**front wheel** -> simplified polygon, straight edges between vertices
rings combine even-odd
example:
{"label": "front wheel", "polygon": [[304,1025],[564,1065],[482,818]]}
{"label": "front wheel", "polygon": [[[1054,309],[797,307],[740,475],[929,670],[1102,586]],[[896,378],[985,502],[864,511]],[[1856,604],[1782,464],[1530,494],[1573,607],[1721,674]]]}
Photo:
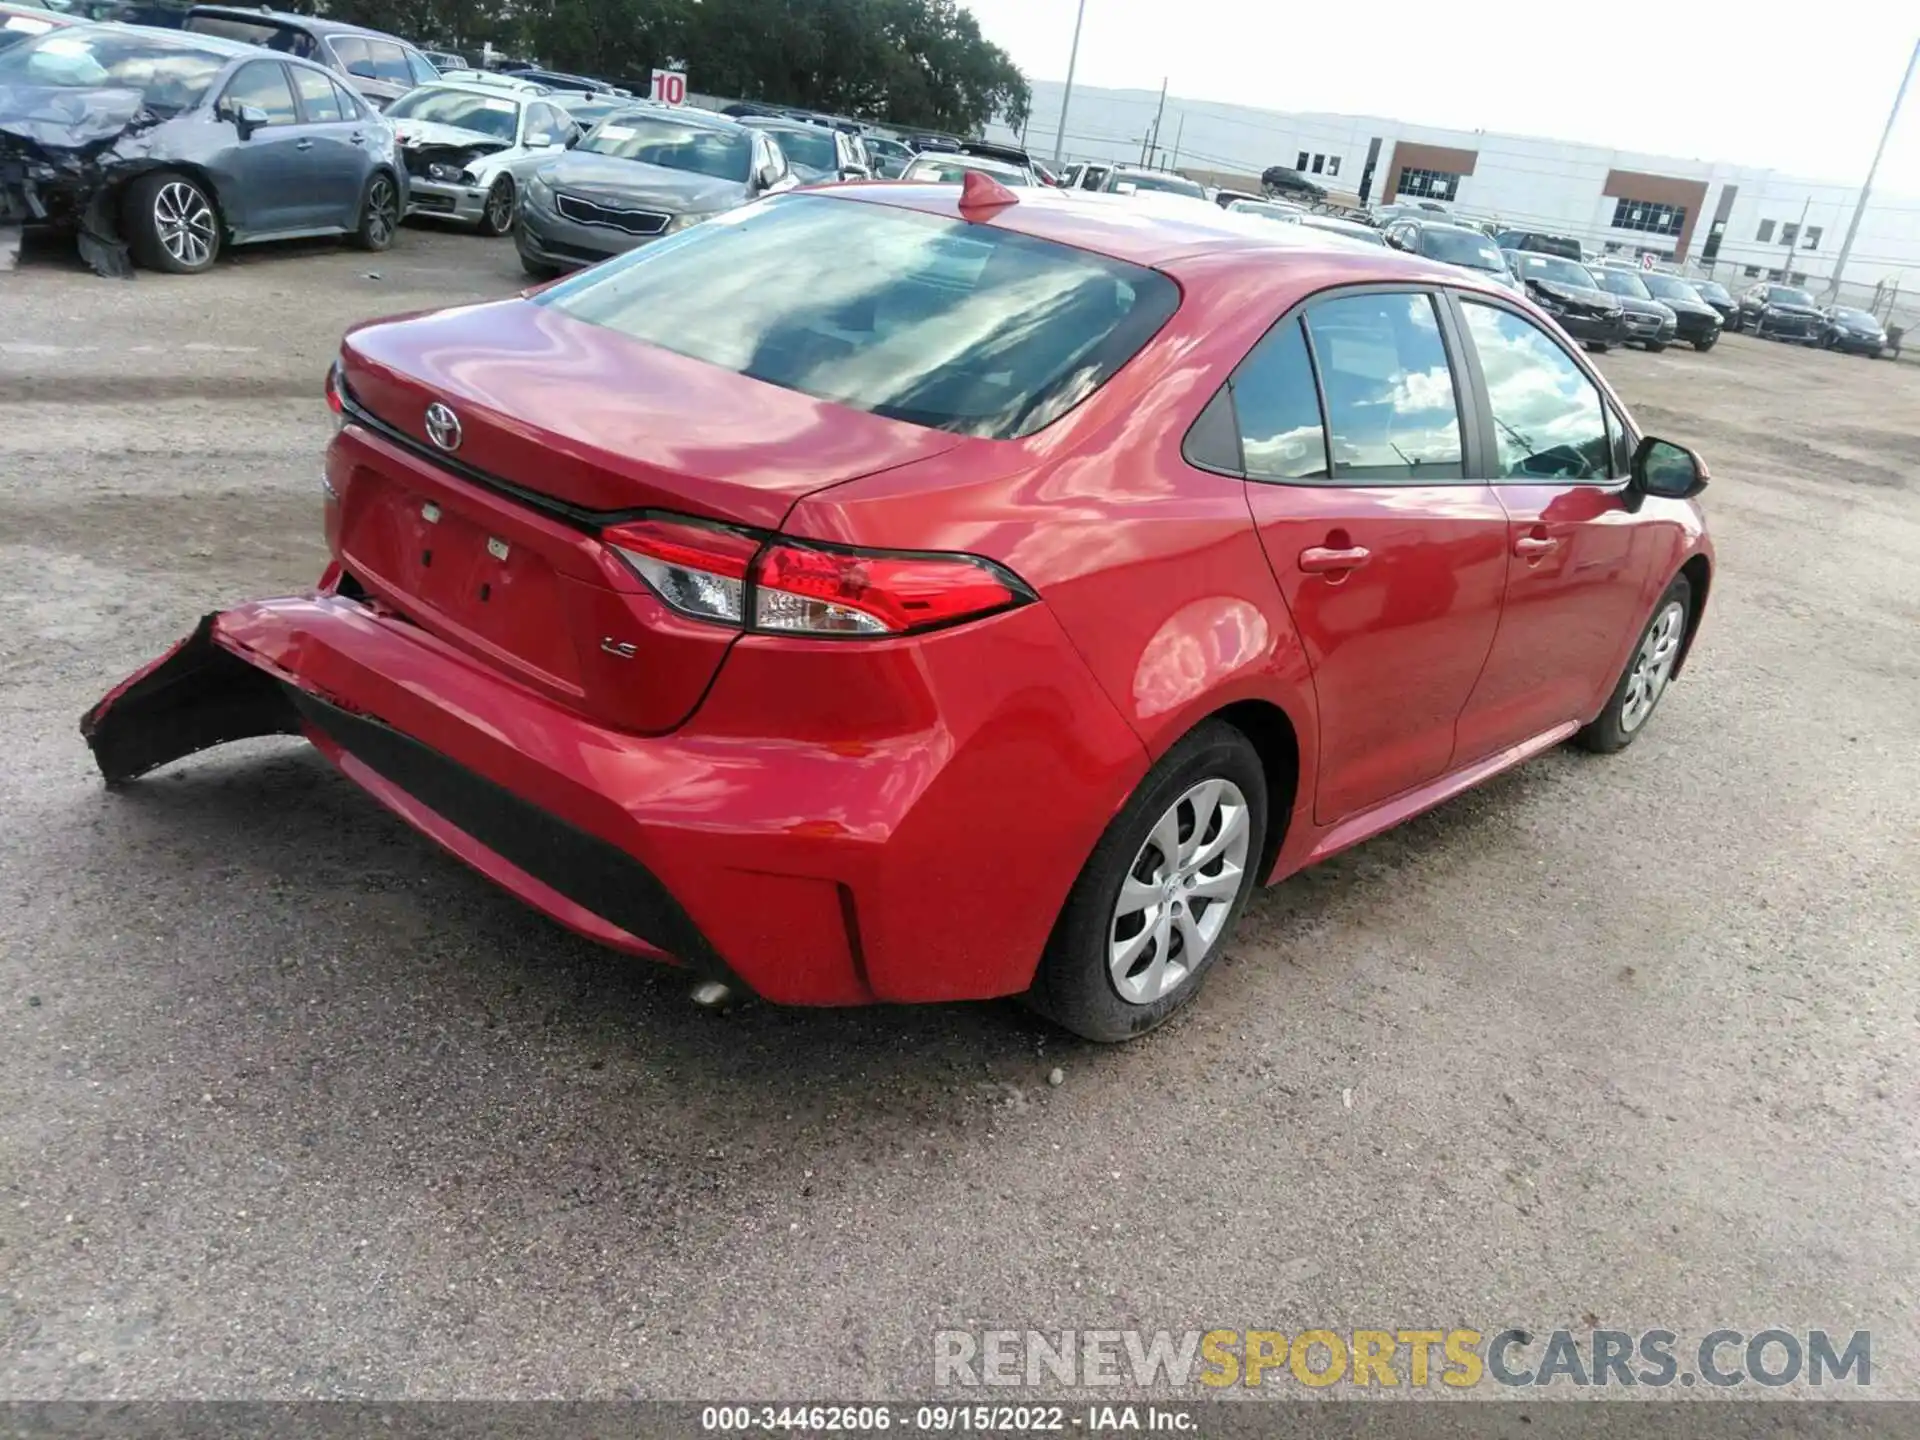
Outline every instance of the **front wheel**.
{"label": "front wheel", "polygon": [[1648,341],[1645,346],[1646,350],[1650,353],[1662,353],[1667,347],[1667,342],[1659,341]]}
{"label": "front wheel", "polygon": [[1711,336],[1701,339],[1697,339],[1691,342],[1696,351],[1704,353],[1712,349],[1717,341],[1718,336]]}
{"label": "front wheel", "polygon": [[360,249],[375,252],[386,251],[393,243],[400,221],[400,206],[398,190],[392,177],[384,171],[378,171],[368,180],[353,240]]}
{"label": "front wheel", "polygon": [[1026,999],[1032,1007],[1075,1034],[1104,1043],[1125,1040],[1154,1029],[1194,998],[1255,882],[1266,826],[1266,779],[1258,754],[1243,732],[1223,722],[1209,720],[1163,756],[1105,832],[1070,893]]}
{"label": "front wheel", "polygon": [[220,223],[212,198],[198,182],[179,172],[159,171],[140,177],[128,188],[124,210],[130,247],[141,264],[151,269],[179,274],[200,273],[212,267],[221,247]]}
{"label": "front wheel", "polygon": [[488,192],[479,226],[480,234],[495,237],[505,234],[512,224],[515,202],[514,182],[510,176],[502,175],[494,183]]}
{"label": "front wheel", "polygon": [[1587,343],[1586,347],[1590,353],[1603,354],[1607,353],[1610,348],[1609,342],[1592,341]]}
{"label": "front wheel", "polygon": [[1593,722],[1580,730],[1575,738],[1582,747],[1596,753],[1614,753],[1632,743],[1666,691],[1684,644],[1691,604],[1691,585],[1685,576],[1676,576],[1661,598],[1605,708]]}

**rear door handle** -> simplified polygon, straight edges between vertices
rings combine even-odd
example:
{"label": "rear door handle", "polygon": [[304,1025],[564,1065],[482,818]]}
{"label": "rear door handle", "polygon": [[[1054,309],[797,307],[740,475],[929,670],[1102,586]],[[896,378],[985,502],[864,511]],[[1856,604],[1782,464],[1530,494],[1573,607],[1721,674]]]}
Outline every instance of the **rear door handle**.
{"label": "rear door handle", "polygon": [[1559,541],[1555,538],[1548,536],[1522,535],[1514,540],[1512,548],[1515,555],[1523,558],[1537,559],[1557,548]]}
{"label": "rear door handle", "polygon": [[1304,572],[1312,574],[1343,572],[1365,565],[1370,558],[1370,551],[1364,547],[1333,548],[1322,546],[1304,548],[1298,558],[1298,566]]}
{"label": "rear door handle", "polygon": [[350,134],[350,141],[356,145],[363,144],[366,138],[364,132],[357,131]]}
{"label": "rear door handle", "polygon": [[296,149],[300,151],[307,151],[312,148],[315,142],[310,138],[301,138],[296,143]]}

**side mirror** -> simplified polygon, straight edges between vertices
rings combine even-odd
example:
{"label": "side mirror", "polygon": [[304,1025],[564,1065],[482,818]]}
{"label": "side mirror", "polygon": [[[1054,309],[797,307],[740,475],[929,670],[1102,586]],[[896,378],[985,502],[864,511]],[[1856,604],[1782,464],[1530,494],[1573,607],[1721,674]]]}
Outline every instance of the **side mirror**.
{"label": "side mirror", "polygon": [[240,105],[233,110],[232,116],[239,138],[243,141],[250,139],[253,133],[271,123],[268,113],[262,108],[251,105]]}
{"label": "side mirror", "polygon": [[767,191],[779,182],[782,173],[776,165],[769,163],[761,166],[754,176],[754,183],[756,190]]}
{"label": "side mirror", "polygon": [[1694,497],[1706,488],[1710,478],[1707,467],[1698,455],[1683,446],[1649,436],[1642,439],[1632,457],[1630,472],[1632,487],[1644,494],[1665,498],[1686,499]]}

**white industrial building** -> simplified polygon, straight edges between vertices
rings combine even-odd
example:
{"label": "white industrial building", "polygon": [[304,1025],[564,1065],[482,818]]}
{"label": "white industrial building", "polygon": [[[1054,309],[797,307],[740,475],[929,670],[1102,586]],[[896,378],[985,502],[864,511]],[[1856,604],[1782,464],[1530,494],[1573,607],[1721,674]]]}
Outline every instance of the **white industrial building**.
{"label": "white industrial building", "polygon": [[[1141,162],[1151,149],[1156,162],[1194,174],[1255,176],[1271,165],[1299,166],[1334,193],[1374,204],[1400,199],[1433,199],[1466,216],[1575,236],[1598,249],[1633,255],[1647,253],[1711,273],[1730,287],[1765,276],[1826,289],[1859,192],[1857,187],[1794,178],[1763,168],[1624,151],[1541,138],[1435,128],[1375,117],[1288,113],[1169,95],[1154,138],[1159,92],[1074,87],[1063,146],[1064,159]],[[1905,309],[1920,289],[1920,199],[1876,192],[1867,210],[1845,270],[1849,300],[1898,293]],[[1025,142],[1036,158],[1052,160],[1063,86],[1036,80]]]}

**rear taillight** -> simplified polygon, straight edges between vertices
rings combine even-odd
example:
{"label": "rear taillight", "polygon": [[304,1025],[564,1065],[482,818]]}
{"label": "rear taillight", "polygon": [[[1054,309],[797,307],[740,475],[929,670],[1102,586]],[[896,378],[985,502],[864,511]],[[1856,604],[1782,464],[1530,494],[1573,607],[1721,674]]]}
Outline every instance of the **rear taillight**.
{"label": "rear taillight", "polygon": [[618,525],[603,532],[603,538],[667,605],[684,614],[759,632],[818,636],[873,637],[914,633],[977,618],[1033,600],[1032,592],[1002,567],[978,557],[947,554],[924,555],[818,546],[664,515]]}
{"label": "rear taillight", "polygon": [[664,602],[681,613],[737,625],[744,621],[746,580],[752,559],[761,545],[757,538],[739,531],[662,518],[629,522],[605,531],[602,537],[641,577]]}
{"label": "rear taillight", "polygon": [[328,369],[325,384],[325,394],[328,407],[333,416],[336,429],[345,424],[346,388],[343,363],[337,358]]}

